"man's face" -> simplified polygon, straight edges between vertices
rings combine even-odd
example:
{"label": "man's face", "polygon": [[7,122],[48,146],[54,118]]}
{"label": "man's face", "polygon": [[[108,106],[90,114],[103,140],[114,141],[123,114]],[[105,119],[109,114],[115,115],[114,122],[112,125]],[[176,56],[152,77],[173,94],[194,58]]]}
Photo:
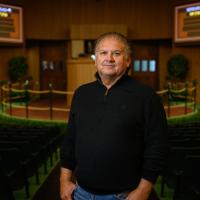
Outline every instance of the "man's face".
{"label": "man's face", "polygon": [[96,56],[95,65],[101,77],[117,77],[121,75],[121,74],[125,72],[131,61],[130,57],[126,54],[124,44],[119,40],[113,37],[107,37],[101,41],[97,47],[96,52]]}

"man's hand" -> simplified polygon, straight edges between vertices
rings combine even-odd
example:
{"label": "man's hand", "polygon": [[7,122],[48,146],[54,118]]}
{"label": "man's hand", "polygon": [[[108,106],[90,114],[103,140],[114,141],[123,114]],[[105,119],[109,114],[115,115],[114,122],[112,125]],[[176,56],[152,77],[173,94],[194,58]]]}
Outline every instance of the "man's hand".
{"label": "man's hand", "polygon": [[152,183],[144,179],[141,179],[141,180],[138,186],[135,190],[131,191],[126,199],[127,200],[148,200],[150,194],[153,186]]}
{"label": "man's hand", "polygon": [[76,187],[76,186],[73,182],[67,181],[61,181],[60,184],[60,196],[62,200],[72,200],[72,194],[74,190]]}
{"label": "man's hand", "polygon": [[72,171],[68,169],[64,168],[61,168],[60,183],[60,196],[62,200],[72,200],[72,194],[74,190],[76,187],[76,186],[72,181]]}

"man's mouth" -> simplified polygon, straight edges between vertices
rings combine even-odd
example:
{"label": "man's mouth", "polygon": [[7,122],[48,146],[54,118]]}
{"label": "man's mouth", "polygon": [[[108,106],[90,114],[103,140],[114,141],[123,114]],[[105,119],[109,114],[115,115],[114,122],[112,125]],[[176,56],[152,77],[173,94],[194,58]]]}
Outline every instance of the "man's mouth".
{"label": "man's mouth", "polygon": [[103,64],[103,66],[108,67],[115,67],[115,65],[111,64]]}

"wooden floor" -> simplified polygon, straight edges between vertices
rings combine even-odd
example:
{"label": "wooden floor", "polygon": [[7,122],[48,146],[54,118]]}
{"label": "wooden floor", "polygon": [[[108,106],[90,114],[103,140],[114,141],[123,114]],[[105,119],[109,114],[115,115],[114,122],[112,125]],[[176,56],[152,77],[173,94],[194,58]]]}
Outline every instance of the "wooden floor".
{"label": "wooden floor", "polygon": [[[33,102],[29,104],[28,110],[27,111],[26,107],[18,108],[20,107],[12,107],[12,109],[8,108],[5,113],[15,117],[32,119],[43,120],[50,120],[63,121],[67,121],[68,119],[69,112],[69,108],[65,99],[57,99],[52,102],[52,107],[61,109],[65,109],[62,111],[52,110],[51,112],[50,107],[50,105],[48,100],[42,99],[44,100],[38,100]],[[37,109],[32,109],[32,107],[34,107]],[[42,110],[45,108],[47,108],[46,110]]]}
{"label": "wooden floor", "polygon": [[194,110],[190,107],[187,107],[187,109],[183,106],[177,105],[175,106],[171,106],[168,110],[168,108],[166,105],[165,108],[166,116],[169,117],[173,117],[180,116],[192,113],[193,111]]}

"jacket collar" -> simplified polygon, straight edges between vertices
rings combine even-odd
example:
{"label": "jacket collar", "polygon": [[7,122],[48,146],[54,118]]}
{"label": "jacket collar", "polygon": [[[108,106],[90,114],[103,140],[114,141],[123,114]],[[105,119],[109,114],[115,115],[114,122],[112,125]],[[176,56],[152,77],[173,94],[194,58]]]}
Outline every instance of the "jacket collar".
{"label": "jacket collar", "polygon": [[[127,71],[123,74],[121,78],[116,81],[116,82],[112,87],[117,84],[121,82],[128,77],[128,70],[125,70]],[[104,86],[98,72],[96,72],[95,75],[95,77],[100,84]]]}

